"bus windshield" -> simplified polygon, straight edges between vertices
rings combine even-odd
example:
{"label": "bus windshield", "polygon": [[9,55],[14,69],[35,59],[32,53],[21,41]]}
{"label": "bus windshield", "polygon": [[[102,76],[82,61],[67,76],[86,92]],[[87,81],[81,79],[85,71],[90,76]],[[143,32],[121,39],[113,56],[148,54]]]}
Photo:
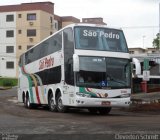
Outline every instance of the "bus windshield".
{"label": "bus windshield", "polygon": [[76,74],[77,80],[77,86],[89,87],[96,88],[108,88],[112,89],[121,88],[130,88],[131,80],[130,62],[129,59],[114,58],[96,57],[80,57],[80,71]]}
{"label": "bus windshield", "polygon": [[76,49],[93,50],[105,51],[122,52],[128,53],[128,50],[125,38],[123,32],[120,30],[107,28],[91,27],[75,27],[75,33]]}

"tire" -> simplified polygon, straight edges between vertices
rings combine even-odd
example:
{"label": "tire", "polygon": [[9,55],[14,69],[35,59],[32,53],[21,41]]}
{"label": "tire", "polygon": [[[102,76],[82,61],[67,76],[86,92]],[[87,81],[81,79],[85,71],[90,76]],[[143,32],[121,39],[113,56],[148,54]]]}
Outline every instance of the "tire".
{"label": "tire", "polygon": [[111,112],[111,107],[106,107],[108,108],[98,108],[98,111],[100,115],[105,115],[109,114],[110,110]]}
{"label": "tire", "polygon": [[57,112],[57,107],[55,103],[54,104],[53,94],[50,94],[48,102],[49,110],[52,112]]}
{"label": "tire", "polygon": [[65,113],[68,111],[68,107],[67,107],[63,105],[61,93],[59,92],[56,99],[57,108],[58,112]]}
{"label": "tire", "polygon": [[88,111],[92,114],[97,114],[98,112],[97,108],[88,108]]}
{"label": "tire", "polygon": [[24,106],[29,109],[31,109],[33,107],[29,100],[29,96],[26,96],[25,103],[24,101]]}

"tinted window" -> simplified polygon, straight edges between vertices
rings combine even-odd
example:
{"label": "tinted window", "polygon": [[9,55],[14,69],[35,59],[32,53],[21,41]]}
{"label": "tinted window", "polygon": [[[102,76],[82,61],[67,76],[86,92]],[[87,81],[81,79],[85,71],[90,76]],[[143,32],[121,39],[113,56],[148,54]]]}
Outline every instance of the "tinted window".
{"label": "tinted window", "polygon": [[14,31],[13,30],[10,30],[6,31],[6,37],[14,37]]}
{"label": "tinted window", "polygon": [[57,51],[61,50],[62,46],[62,34],[61,32],[57,34],[46,40],[30,50],[25,54],[25,63],[27,64],[32,62],[41,58]]}
{"label": "tinted window", "polygon": [[76,45],[76,49],[93,50],[109,51],[118,52],[128,52],[128,49],[123,32],[120,30],[107,28],[91,27],[76,27],[75,29]]}
{"label": "tinted window", "polygon": [[14,15],[7,15],[6,17],[6,21],[9,22],[14,21]]}
{"label": "tinted window", "polygon": [[73,85],[74,83],[74,78],[73,65],[73,61],[72,57],[73,59],[74,48],[73,33],[72,29],[70,28],[66,29],[65,29],[63,33],[64,47],[64,53],[65,69],[65,80],[67,84]]}
{"label": "tinted window", "polygon": [[36,20],[36,14],[34,13],[30,13],[32,14],[27,14],[27,20]]}
{"label": "tinted window", "polygon": [[43,84],[45,85],[49,84],[53,84],[60,83],[61,79],[61,66],[57,66],[59,67],[50,68],[52,69],[47,69],[43,71],[41,71],[37,73],[36,73],[41,79]]}
{"label": "tinted window", "polygon": [[28,29],[27,32],[27,37],[32,36],[36,36],[36,29]]}
{"label": "tinted window", "polygon": [[62,46],[62,32],[61,32],[57,34],[48,39],[49,45],[48,50],[48,54],[54,53],[55,52],[61,50]]}
{"label": "tinted window", "polygon": [[6,62],[6,68],[9,69],[14,69],[14,62]]}
{"label": "tinted window", "polygon": [[14,51],[14,46],[6,46],[6,53],[13,53]]}

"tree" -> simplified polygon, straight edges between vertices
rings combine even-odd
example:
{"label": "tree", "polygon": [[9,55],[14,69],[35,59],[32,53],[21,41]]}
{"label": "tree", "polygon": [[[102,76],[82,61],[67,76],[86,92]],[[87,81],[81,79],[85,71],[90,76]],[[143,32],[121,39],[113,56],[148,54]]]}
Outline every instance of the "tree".
{"label": "tree", "polygon": [[153,46],[157,49],[160,49],[160,43],[159,45],[160,40],[160,36],[158,32],[156,36],[157,37],[153,40],[152,44],[153,42]]}

